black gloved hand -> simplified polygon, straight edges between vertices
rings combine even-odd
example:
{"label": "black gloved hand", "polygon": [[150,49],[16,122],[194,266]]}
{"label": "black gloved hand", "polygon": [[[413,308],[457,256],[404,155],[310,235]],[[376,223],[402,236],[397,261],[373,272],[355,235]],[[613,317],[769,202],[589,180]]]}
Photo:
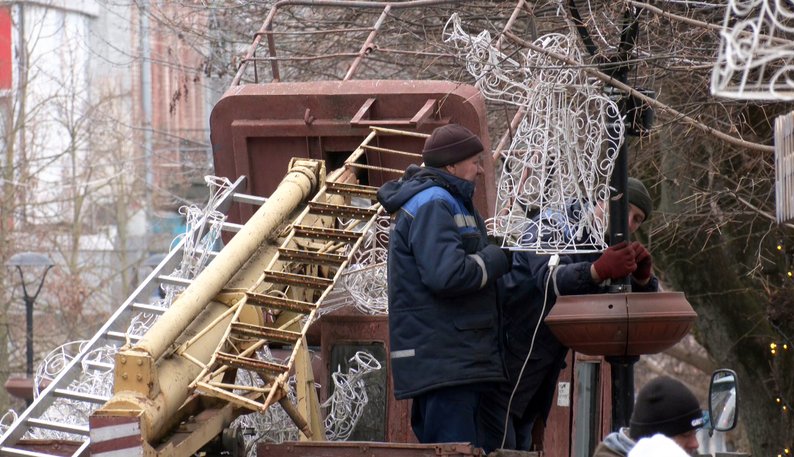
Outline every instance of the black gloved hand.
{"label": "black gloved hand", "polygon": [[509,249],[504,246],[504,237],[499,237],[492,235],[488,235],[487,239],[489,244],[497,246],[501,249],[507,261],[508,265],[508,271],[512,270],[513,252]]}
{"label": "black gloved hand", "polygon": [[510,271],[512,258],[506,254],[504,249],[495,244],[488,244],[478,253],[485,263],[488,270],[489,277],[491,276],[495,279]]}

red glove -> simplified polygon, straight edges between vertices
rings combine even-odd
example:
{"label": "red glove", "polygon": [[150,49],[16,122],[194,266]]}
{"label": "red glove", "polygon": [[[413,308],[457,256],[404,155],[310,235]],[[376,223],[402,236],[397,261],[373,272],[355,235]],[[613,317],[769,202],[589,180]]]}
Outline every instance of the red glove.
{"label": "red glove", "polygon": [[639,242],[636,241],[631,244],[631,246],[635,252],[635,260],[637,267],[632,276],[633,276],[636,281],[642,284],[646,284],[651,278],[653,264],[651,255],[647,249]]}
{"label": "red glove", "polygon": [[636,256],[634,250],[626,240],[616,245],[608,247],[602,254],[600,258],[592,263],[593,268],[598,277],[597,280],[602,281],[608,279],[619,279],[627,277],[637,269]]}

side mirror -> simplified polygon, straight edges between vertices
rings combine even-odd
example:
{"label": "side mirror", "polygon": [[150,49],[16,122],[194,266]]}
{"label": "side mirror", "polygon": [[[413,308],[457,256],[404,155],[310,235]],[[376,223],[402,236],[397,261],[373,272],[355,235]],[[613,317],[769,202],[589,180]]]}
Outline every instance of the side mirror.
{"label": "side mirror", "polygon": [[718,431],[727,431],[732,430],[736,426],[738,419],[738,378],[736,374],[733,370],[725,369],[718,369],[712,375],[709,390],[709,418],[712,429]]}

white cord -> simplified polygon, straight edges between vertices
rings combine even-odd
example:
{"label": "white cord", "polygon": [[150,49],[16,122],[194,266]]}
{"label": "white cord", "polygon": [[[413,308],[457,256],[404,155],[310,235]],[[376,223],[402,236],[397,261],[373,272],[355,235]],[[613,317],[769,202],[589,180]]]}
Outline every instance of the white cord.
{"label": "white cord", "polygon": [[505,416],[503,437],[500,448],[504,448],[508,431],[508,426],[512,402],[519,385],[525,369],[531,356],[538,330],[543,320],[548,300],[548,294],[549,284],[554,274],[555,269],[559,264],[560,258],[559,254],[553,254],[549,260],[549,273],[545,284],[544,299],[540,315],[537,322],[533,333],[529,350],[517,378],[516,382],[509,399]]}

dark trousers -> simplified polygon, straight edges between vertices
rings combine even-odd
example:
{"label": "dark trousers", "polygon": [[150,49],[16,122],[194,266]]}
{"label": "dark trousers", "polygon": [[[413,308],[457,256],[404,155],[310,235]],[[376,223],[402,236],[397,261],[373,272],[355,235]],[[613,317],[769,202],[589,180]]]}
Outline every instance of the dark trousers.
{"label": "dark trousers", "polygon": [[[511,383],[507,382],[495,385],[492,392],[482,398],[478,419],[480,423],[481,439],[481,447],[487,452],[497,449],[530,451],[532,443],[532,431],[535,420],[539,417],[545,420],[551,405],[559,373],[564,363],[564,358],[543,357],[545,358],[531,359],[523,373],[521,383],[514,396],[511,406],[512,413],[507,420],[507,433],[505,438],[505,427],[507,406],[514,387]],[[508,371],[518,374],[522,360],[513,358],[514,365],[508,365]]]}
{"label": "dark trousers", "polygon": [[[501,405],[497,403],[491,403],[487,406],[480,409],[478,418],[482,437],[482,447],[487,454],[497,449],[520,450],[529,451],[532,444],[532,430],[537,414],[533,410],[522,416],[511,414],[506,418],[506,405]],[[505,424],[507,433],[505,436]]]}
{"label": "dark trousers", "polygon": [[477,413],[483,388],[480,384],[468,385],[438,388],[413,398],[411,417],[411,425],[419,443],[468,442],[480,447],[480,433],[478,429]]}

